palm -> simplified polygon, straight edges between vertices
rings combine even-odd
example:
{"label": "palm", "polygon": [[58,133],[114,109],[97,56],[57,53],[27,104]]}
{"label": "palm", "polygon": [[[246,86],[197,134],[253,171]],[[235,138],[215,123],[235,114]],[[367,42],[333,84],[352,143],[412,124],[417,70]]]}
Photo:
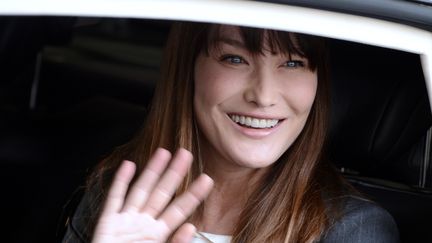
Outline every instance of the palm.
{"label": "palm", "polygon": [[[130,162],[125,162],[118,171],[111,187],[105,207],[100,218],[94,235],[93,242],[116,243],[139,242],[165,242],[172,233],[182,224],[209,192],[212,186],[212,181],[206,176],[202,176],[195,181],[190,188],[173,202],[169,204],[173,194],[185,175],[191,163],[191,155],[185,150],[179,151],[171,163],[170,167],[164,171],[170,159],[169,152],[160,149],[149,162],[149,164],[129,191],[126,198],[126,193],[135,170],[134,164]],[[194,229],[185,225],[179,229],[175,235],[179,239],[190,239]]]}
{"label": "palm", "polygon": [[107,243],[112,242],[114,243],[147,241],[152,242],[162,242],[161,239],[165,239],[167,234],[169,236],[169,230],[164,223],[156,220],[149,215],[144,213],[134,212],[125,212],[100,218],[98,229],[98,234],[100,234],[100,242],[105,242]]}

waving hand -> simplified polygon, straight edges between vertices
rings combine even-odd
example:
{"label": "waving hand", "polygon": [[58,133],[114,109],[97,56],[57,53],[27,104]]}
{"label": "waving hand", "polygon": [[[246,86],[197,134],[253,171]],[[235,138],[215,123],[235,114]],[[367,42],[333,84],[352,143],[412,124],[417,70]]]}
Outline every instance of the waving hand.
{"label": "waving hand", "polygon": [[[172,197],[186,174],[192,162],[192,155],[186,149],[179,149],[171,161],[171,155],[167,150],[158,149],[150,160],[147,166],[133,185],[129,189],[130,183],[135,172],[135,163],[125,160],[117,172],[109,192],[106,203],[96,228],[92,243],[160,242],[165,242],[172,233],[178,228],[173,237],[174,242],[190,242],[195,231],[194,225],[184,222],[193,212],[200,203],[208,194],[214,183],[208,176],[204,174],[197,178],[187,191],[171,202]],[[170,167],[166,168],[169,163]]]}

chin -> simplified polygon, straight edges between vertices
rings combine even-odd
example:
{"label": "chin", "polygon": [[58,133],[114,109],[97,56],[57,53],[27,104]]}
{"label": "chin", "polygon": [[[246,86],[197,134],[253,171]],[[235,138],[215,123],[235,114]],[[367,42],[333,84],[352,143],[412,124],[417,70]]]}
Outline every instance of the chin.
{"label": "chin", "polygon": [[235,156],[234,161],[241,166],[249,168],[259,169],[260,168],[265,168],[270,166],[273,164],[282,156],[283,152],[281,153],[261,152],[249,153],[251,152],[247,153],[244,153],[243,152],[241,156]]}

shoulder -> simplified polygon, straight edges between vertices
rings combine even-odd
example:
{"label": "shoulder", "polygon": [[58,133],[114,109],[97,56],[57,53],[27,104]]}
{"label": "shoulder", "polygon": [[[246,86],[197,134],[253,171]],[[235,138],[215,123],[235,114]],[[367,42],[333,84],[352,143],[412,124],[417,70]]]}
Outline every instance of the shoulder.
{"label": "shoulder", "polygon": [[395,223],[391,215],[385,210],[373,202],[356,196],[347,196],[344,201],[342,213],[342,216],[331,225],[320,242],[326,243],[331,242],[378,242],[388,243],[395,242],[399,242],[399,234]]}
{"label": "shoulder", "polygon": [[74,213],[68,218],[67,222],[66,231],[62,243],[79,243],[90,242],[89,237],[87,229],[89,221],[91,220],[92,213],[91,212],[90,197],[92,196],[90,193],[86,192],[82,197]]}

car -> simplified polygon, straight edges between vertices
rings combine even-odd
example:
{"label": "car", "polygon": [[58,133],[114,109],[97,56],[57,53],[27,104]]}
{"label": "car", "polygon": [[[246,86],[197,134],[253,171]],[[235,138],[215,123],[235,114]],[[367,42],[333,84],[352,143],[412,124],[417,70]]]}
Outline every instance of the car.
{"label": "car", "polygon": [[2,172],[4,221],[8,224],[3,238],[8,242],[49,242],[61,240],[66,222],[80,199],[86,176],[110,152],[133,137],[145,119],[147,107],[152,97],[154,86],[159,76],[159,64],[162,58],[163,48],[172,21],[193,21],[230,24],[290,31],[327,37],[330,54],[332,90],[332,115],[328,137],[327,156],[354,187],[389,211],[398,225],[402,242],[432,242],[432,157],[431,153],[432,131],[431,101],[432,89],[432,1],[347,0],[307,1],[276,0],[270,1],[209,0],[167,1],[104,0],[70,1],[37,0],[31,1],[15,0],[0,4],[0,71],[0,157]]}

